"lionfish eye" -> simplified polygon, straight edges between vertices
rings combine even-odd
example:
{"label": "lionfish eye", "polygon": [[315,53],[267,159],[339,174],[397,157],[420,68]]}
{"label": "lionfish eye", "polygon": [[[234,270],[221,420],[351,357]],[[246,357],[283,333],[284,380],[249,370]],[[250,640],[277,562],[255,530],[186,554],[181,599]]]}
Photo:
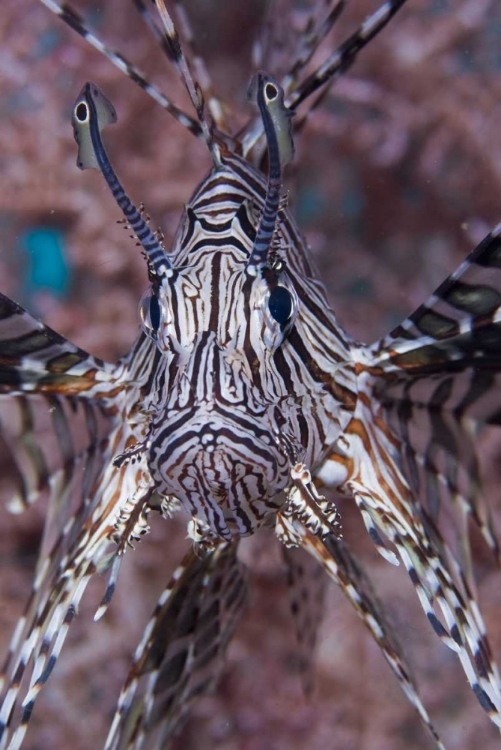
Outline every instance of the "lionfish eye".
{"label": "lionfish eye", "polygon": [[283,286],[277,286],[271,291],[268,303],[269,310],[272,316],[281,326],[285,326],[290,320],[293,314],[294,304],[292,294]]}
{"label": "lionfish eye", "polygon": [[147,291],[140,302],[139,311],[140,316],[143,327],[146,333],[150,335],[154,334],[159,330],[161,319],[161,307],[157,296],[150,291]]}

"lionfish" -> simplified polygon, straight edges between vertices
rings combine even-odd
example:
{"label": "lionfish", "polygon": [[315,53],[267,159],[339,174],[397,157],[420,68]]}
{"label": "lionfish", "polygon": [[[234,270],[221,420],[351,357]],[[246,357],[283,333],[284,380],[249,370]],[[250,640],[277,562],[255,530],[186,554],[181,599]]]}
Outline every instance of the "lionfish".
{"label": "lionfish", "polygon": [[[86,82],[72,109],[78,167],[99,169],[144,257],[150,285],[140,304],[141,329],[128,355],[111,365],[68,341],[0,294],[0,394],[6,412],[0,427],[21,475],[16,511],[30,507],[43,493],[49,496],[46,526],[30,599],[14,633],[1,676],[0,748],[20,748],[38,695],[52,673],[87,584],[96,572],[108,578],[96,619],[104,615],[113,597],[125,551],[147,533],[152,512],[167,519],[184,510],[190,547],[159,598],[136,651],[118,702],[104,750],[168,746],[196,699],[215,687],[225,654],[248,600],[247,573],[238,553],[241,540],[262,530],[277,534],[286,568],[300,655],[310,660],[318,624],[307,609],[323,588],[305,576],[305,555],[336,582],[369,630],[438,748],[443,746],[423,704],[400,642],[367,576],[344,537],[335,497],[355,504],[378,552],[391,564],[405,566],[427,619],[440,640],[456,654],[475,695],[492,722],[501,729],[500,680],[474,593],[467,523],[471,517],[499,560],[499,549],[490,512],[482,499],[476,443],[480,426],[499,424],[497,372],[501,370],[500,288],[501,225],[495,228],[432,296],[398,327],[371,346],[355,341],[338,323],[284,195],[284,169],[294,158],[294,139],[307,117],[292,118],[302,103],[312,111],[338,77],[350,68],[360,50],[387,25],[406,0],[388,0],[311,73],[305,71],[342,11],[344,0],[320,2],[307,15],[303,40],[284,76],[265,69],[275,47],[272,33],[255,49],[255,71],[248,91],[254,113],[245,128],[233,134],[193,40],[181,2],[174,5],[199,75],[197,81],[165,0],[133,2],[185,86],[195,115],[180,110],[118,53],[106,48],[68,3],[41,1],[151,96],[207,148],[213,165],[186,205],[173,246],[166,248],[161,231],[152,229],[143,205],[136,207],[116,173],[103,142],[102,130],[118,119],[113,104],[95,83]],[[439,523],[440,506],[449,503],[454,541],[446,540]],[[39,406],[44,411],[43,439],[37,435]]]}

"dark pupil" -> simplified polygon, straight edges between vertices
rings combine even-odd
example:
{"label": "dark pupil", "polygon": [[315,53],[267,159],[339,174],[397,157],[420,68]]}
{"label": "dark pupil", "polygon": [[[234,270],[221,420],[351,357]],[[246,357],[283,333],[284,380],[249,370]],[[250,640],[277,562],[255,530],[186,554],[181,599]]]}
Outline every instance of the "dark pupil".
{"label": "dark pupil", "polygon": [[291,293],[283,286],[278,286],[271,292],[268,304],[269,310],[272,316],[279,324],[284,325],[291,319],[293,305]]}
{"label": "dark pupil", "polygon": [[156,296],[152,296],[150,299],[150,306],[149,310],[151,326],[153,330],[157,331],[160,325],[161,312],[160,307],[158,300]]}
{"label": "dark pupil", "polygon": [[85,121],[87,114],[87,108],[85,104],[84,103],[80,103],[77,107],[76,113],[78,120],[82,122]]}
{"label": "dark pupil", "polygon": [[269,83],[266,86],[266,93],[267,97],[270,101],[275,99],[277,95],[277,90],[275,86]]}

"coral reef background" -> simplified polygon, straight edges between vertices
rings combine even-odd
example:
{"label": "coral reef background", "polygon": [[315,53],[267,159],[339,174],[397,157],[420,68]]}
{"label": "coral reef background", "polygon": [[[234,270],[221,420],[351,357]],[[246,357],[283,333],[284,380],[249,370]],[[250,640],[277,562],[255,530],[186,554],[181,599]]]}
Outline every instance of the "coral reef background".
{"label": "coral reef background", "polygon": [[[387,331],[420,304],[501,217],[501,7],[493,0],[413,0],[363,53],[349,74],[339,80],[297,140],[297,157],[286,178],[293,209],[310,244],[340,321],[353,335],[370,342]],[[143,257],[116,221],[120,216],[98,172],[78,170],[70,120],[72,104],[85,80],[92,79],[109,95],[119,113],[119,122],[104,135],[116,168],[135,201],[144,201],[154,225],[162,226],[169,247],[183,205],[210,166],[206,150],[111,65],[35,0],[3,0],[0,28],[0,289],[68,338],[93,353],[112,360],[127,351],[137,331],[137,303],[147,283]],[[338,590],[330,585],[316,660],[317,687],[311,701],[303,699],[294,658],[295,647],[281,563],[272,537],[248,542],[245,552],[253,573],[253,598],[230,651],[219,690],[198,705],[174,747],[183,749],[260,750],[414,750],[430,746],[418,720],[372,640]],[[183,522],[152,521],[152,533],[128,555],[110,611],[97,625],[91,619],[104,585],[100,580],[91,584],[55,672],[36,706],[26,744],[27,750],[90,750],[101,747],[130,657],[159,594],[186,547]],[[354,507],[340,506],[345,537],[365,562],[409,654],[426,704],[449,750],[499,747],[499,737],[470,692],[455,656],[439,643],[426,622],[405,572],[386,563],[373,549]],[[199,47],[207,59],[216,87],[235,112],[235,123],[244,124],[248,111],[244,92],[251,74],[251,44],[262,19],[264,2],[242,3],[195,0],[187,2]],[[43,504],[19,518],[0,510],[0,644],[4,651],[30,588],[44,516]],[[79,1],[78,8],[96,31],[149,74],[170,97],[190,111],[183,89],[142,25],[131,3]],[[500,575],[476,532],[472,535],[480,599],[495,653],[501,658]],[[376,1],[352,0],[323,50],[331,50],[377,6]],[[488,436],[482,444],[487,488],[499,517],[500,445]],[[282,1],[293,28],[304,20],[299,3]],[[53,274],[43,272],[44,252],[51,253]],[[49,232],[40,251],[39,231]],[[4,484],[5,464],[0,464],[0,486]]]}

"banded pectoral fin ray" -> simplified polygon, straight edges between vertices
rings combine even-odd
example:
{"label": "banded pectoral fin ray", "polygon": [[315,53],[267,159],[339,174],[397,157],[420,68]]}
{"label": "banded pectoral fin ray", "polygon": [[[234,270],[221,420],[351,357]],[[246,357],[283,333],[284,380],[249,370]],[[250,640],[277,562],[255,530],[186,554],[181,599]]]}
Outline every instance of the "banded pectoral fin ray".
{"label": "banded pectoral fin ray", "polygon": [[374,345],[364,364],[374,375],[374,393],[384,409],[383,415],[402,447],[402,453],[413,489],[422,497],[433,522],[437,521],[441,507],[451,507],[460,512],[456,514],[459,555],[467,570],[471,567],[466,517],[470,515],[478,525],[485,539],[499,560],[499,545],[488,508],[482,496],[478,456],[480,427],[486,425],[501,426],[501,225],[498,225],[439,287],[431,297],[390,334]]}
{"label": "banded pectoral fin ray", "polygon": [[62,525],[56,511],[50,536],[36,570],[31,595],[12,640],[0,674],[0,748],[19,747],[23,740],[35,701],[54,668],[90,577],[96,572],[106,572],[111,566],[116,578],[113,562],[116,558],[118,547],[113,542],[120,513],[134,499],[136,506],[149,498],[148,476],[143,467],[127,466],[117,469],[111,463],[114,455],[123,450],[129,436],[127,425],[120,424],[100,448],[95,466],[89,471],[89,480],[85,471],[70,519]]}
{"label": "banded pectoral fin ray", "polygon": [[[465,404],[456,404],[464,413],[471,411],[477,390],[482,395],[494,385],[495,375],[501,371],[501,225],[498,225],[477,247],[459,267],[440,285],[432,296],[391,333],[372,346],[371,367],[379,368],[383,377],[404,372],[418,376],[448,373],[460,374],[468,373],[472,379],[471,394],[464,394]],[[491,422],[492,415],[484,404],[480,414],[472,417]],[[497,411],[500,407],[496,400],[492,410]]]}
{"label": "banded pectoral fin ray", "polygon": [[227,647],[238,622],[247,598],[247,581],[243,565],[237,560],[237,544],[223,543],[199,556],[192,548],[175,572],[159,599],[135,653],[131,669],[123,686],[114,718],[105,746],[105,750],[139,750],[146,738],[156,747],[164,747],[197,697],[209,691],[218,679]]}
{"label": "banded pectoral fin ray", "polygon": [[430,517],[416,514],[416,501],[402,483],[400,496],[384,496],[375,489],[371,491],[352,480],[350,487],[385,534],[394,544],[414,586],[421,605],[431,626],[443,643],[456,652],[466,676],[480,704],[497,726],[501,728],[501,698],[498,673],[486,635],[486,629],[465,577],[460,576],[457,563],[449,547]]}
{"label": "banded pectoral fin ray", "polygon": [[0,393],[52,393],[60,395],[74,395],[94,397],[93,387],[101,384],[106,391],[106,384],[114,382],[115,367],[89,354],[27,313],[22,307],[0,293]]}
{"label": "banded pectoral fin ray", "polygon": [[448,380],[445,376],[441,379],[409,379],[385,388],[380,397],[391,429],[401,442],[407,476],[415,493],[421,498],[431,518],[436,522],[440,521],[441,510],[445,511],[449,521],[452,514],[456,529],[459,557],[467,570],[471,569],[467,522],[468,515],[475,521],[497,560],[501,561],[500,549],[491,513],[483,492],[478,453],[484,439],[476,421],[465,418],[459,419],[453,410],[441,407],[440,390],[446,396],[443,384]]}
{"label": "banded pectoral fin ray", "polygon": [[388,620],[380,603],[370,580],[356,558],[342,538],[330,534],[323,539],[295,523],[295,529],[301,538],[300,546],[318,562],[330,578],[336,582],[370,632],[399,682],[407,698],[416,709],[425,727],[430,734],[438,750],[445,750],[441,741],[421,700],[412,672],[406,660],[395,629]]}
{"label": "banded pectoral fin ray", "polygon": [[299,548],[288,548],[282,545],[282,554],[285,564],[289,603],[295,629],[297,645],[296,662],[304,693],[307,697],[311,696],[314,686],[314,678],[315,666],[314,654],[318,633],[324,610],[325,588],[327,581],[324,571],[312,557]]}
{"label": "banded pectoral fin ray", "polygon": [[69,396],[65,397],[49,394],[20,394],[16,396],[0,396],[0,431],[12,458],[11,483],[4,474],[7,485],[13,485],[8,504],[10,512],[18,513],[33,505],[43,493],[49,497],[49,514],[53,505],[64,506],[68,488],[77,472],[77,464],[82,467],[80,473],[85,481],[89,483],[93,461],[100,445],[112,428],[112,420],[100,403]]}

